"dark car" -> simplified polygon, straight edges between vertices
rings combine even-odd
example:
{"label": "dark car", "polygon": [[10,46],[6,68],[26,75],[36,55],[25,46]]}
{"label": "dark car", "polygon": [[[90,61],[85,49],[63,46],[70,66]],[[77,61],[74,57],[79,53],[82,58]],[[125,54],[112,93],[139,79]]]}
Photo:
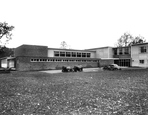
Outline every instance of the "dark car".
{"label": "dark car", "polygon": [[73,72],[73,68],[72,68],[69,66],[65,67],[67,66],[62,66],[62,72]]}
{"label": "dark car", "polygon": [[83,69],[82,65],[76,65],[76,67],[75,65],[73,69],[75,73],[76,72],[78,71],[81,72],[83,71]]}
{"label": "dark car", "polygon": [[119,66],[116,64],[110,64],[112,65],[105,66],[104,65],[103,70],[121,70],[120,66]]}
{"label": "dark car", "polygon": [[69,66],[62,66],[62,72],[79,72],[83,71],[83,69],[82,65],[75,65],[73,68]]}

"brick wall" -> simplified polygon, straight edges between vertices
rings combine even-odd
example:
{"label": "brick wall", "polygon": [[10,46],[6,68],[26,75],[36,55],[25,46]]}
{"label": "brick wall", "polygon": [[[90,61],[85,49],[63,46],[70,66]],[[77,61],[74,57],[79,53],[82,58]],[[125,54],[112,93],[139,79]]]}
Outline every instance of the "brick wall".
{"label": "brick wall", "polygon": [[100,63],[100,67],[101,67],[115,63],[114,62],[114,60],[112,59],[105,59],[107,60],[103,59],[105,60],[101,59],[99,65]]}
{"label": "brick wall", "polygon": [[48,47],[46,46],[42,46],[28,45],[23,45],[21,46],[16,48],[14,52],[15,57],[20,56],[34,56],[47,57],[48,49]]}
{"label": "brick wall", "polygon": [[73,67],[75,65],[80,64],[84,67],[98,67],[98,63],[100,62],[32,62],[30,61],[32,57],[17,57],[16,65],[16,69],[19,71],[24,71],[37,70],[41,70],[56,69],[61,69],[62,66],[69,66]]}

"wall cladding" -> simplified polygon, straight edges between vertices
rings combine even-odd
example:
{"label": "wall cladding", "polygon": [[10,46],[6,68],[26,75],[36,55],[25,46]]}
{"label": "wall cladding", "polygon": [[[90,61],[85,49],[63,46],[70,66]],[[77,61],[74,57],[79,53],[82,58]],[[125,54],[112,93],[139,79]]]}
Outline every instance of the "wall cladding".
{"label": "wall cladding", "polygon": [[101,67],[115,63],[114,62],[114,60],[112,59],[108,60],[110,59],[106,60],[100,60],[100,64],[99,62],[100,65],[99,66]]}
{"label": "wall cladding", "polygon": [[23,71],[38,70],[42,70],[57,69],[61,69],[63,65],[64,66],[69,66],[73,67],[75,65],[80,64],[84,67],[98,67],[99,63],[98,65],[99,62],[32,62],[30,61],[32,57],[17,57],[16,68],[18,71]]}
{"label": "wall cladding", "polygon": [[42,46],[28,45],[23,45],[21,46],[16,48],[15,51],[15,57],[20,56],[34,56],[47,57],[48,49],[48,47],[46,46]]}

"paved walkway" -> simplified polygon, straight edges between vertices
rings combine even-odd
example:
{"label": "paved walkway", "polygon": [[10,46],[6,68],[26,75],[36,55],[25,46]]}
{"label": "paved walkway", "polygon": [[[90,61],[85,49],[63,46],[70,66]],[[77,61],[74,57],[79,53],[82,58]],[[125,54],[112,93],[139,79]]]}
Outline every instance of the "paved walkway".
{"label": "paved walkway", "polygon": [[[96,72],[94,71],[103,70],[100,68],[83,68],[83,72]],[[48,70],[46,71],[40,71],[42,72],[54,74],[55,73],[62,73],[62,70]]]}

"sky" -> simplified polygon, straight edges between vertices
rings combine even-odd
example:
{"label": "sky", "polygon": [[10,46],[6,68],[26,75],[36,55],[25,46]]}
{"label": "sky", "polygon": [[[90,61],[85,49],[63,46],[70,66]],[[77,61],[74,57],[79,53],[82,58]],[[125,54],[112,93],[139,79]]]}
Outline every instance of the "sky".
{"label": "sky", "polygon": [[12,32],[12,39],[6,46],[11,48],[15,48],[23,44],[48,46],[50,48],[59,48],[62,41],[66,41],[68,48],[75,49],[85,49],[101,47],[110,46],[114,47],[118,39],[126,32],[130,33],[131,35],[136,36],[140,35],[144,37],[148,42],[148,9],[147,5],[148,1],[146,0],[1,0],[0,5],[1,3],[0,12],[0,22],[6,22],[10,25],[16,26]]}

